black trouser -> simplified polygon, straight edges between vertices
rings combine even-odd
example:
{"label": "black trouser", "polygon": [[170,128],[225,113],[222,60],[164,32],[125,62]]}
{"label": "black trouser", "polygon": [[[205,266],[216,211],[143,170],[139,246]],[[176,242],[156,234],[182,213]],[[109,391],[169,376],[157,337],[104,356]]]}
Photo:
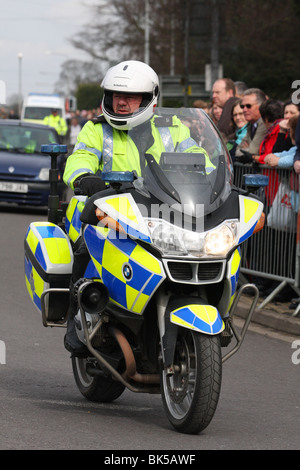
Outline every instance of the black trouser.
{"label": "black trouser", "polygon": [[78,246],[74,253],[74,259],[72,275],[72,280],[74,284],[81,278],[83,277],[87,266],[90,260],[91,259],[84,241],[81,237],[78,242]]}
{"label": "black trouser", "polygon": [[78,309],[77,301],[74,294],[74,285],[79,279],[83,277],[90,258],[87,248],[83,239],[81,238],[78,243],[78,247],[76,249],[74,253],[74,260],[73,267],[72,276],[70,284],[70,305],[68,318],[67,325],[67,330],[64,341],[65,348],[74,355],[80,355],[86,353],[87,349],[83,343],[79,339],[77,335],[75,326],[75,322],[74,318],[77,313]]}

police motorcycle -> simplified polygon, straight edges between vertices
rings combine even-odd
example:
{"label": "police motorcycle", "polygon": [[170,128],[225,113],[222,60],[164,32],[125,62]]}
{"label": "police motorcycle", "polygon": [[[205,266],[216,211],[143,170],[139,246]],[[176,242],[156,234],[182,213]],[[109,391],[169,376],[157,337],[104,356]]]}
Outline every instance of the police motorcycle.
{"label": "police motorcycle", "polygon": [[[72,367],[77,386],[82,395],[91,401],[110,402],[118,398],[125,389],[138,393],[160,393],[168,421],[179,432],[194,434],[203,431],[213,418],[220,394],[223,363],[238,351],[243,341],[258,298],[257,287],[248,283],[237,289],[243,242],[263,226],[263,204],[251,191],[265,183],[256,175],[247,175],[246,190],[233,186],[233,168],[228,152],[217,130],[206,114],[198,109],[170,109],[158,108],[154,117],[156,129],[165,141],[165,151],[158,156],[145,153],[141,158],[141,171],[103,172],[101,177],[108,187],[89,198],[77,189],[64,214],[57,204],[55,162],[62,146],[44,146],[43,151],[50,154],[53,161],[51,181],[53,189],[49,199],[48,221],[30,223],[25,238],[25,275],[27,290],[46,327],[65,327],[68,318],[69,288],[75,249],[79,240],[84,240],[90,257],[84,276],[76,284],[78,311],[75,320],[78,337],[86,346],[88,354],[83,357],[72,357]],[[168,132],[175,118],[190,131],[189,147],[187,152],[184,141],[174,148],[167,145]],[[237,327],[233,319],[241,294],[246,287],[253,290],[253,300],[243,327]],[[132,152],[132,143],[137,141],[134,129],[128,132],[128,152]]]}

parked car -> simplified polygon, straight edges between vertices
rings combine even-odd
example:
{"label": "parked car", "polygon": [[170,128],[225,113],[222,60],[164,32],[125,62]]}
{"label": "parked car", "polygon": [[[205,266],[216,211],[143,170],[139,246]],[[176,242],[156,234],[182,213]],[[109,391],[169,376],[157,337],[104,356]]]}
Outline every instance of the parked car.
{"label": "parked car", "polygon": [[[51,164],[51,157],[41,153],[41,145],[46,144],[59,143],[59,137],[54,128],[42,125],[16,120],[1,119],[0,122],[0,202],[6,202],[29,205],[47,206],[48,202],[48,196],[50,192],[49,171]],[[58,158],[59,175],[58,190],[61,199],[64,199],[67,191],[67,187],[63,182],[62,177],[66,156],[61,154]]]}

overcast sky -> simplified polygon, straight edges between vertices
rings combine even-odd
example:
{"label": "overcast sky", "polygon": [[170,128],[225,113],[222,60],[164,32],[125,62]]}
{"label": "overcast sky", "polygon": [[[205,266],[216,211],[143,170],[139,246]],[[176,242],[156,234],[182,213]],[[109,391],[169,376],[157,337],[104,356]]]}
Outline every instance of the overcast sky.
{"label": "overcast sky", "polygon": [[[90,5],[95,4],[96,0],[0,0],[0,79],[6,83],[6,98],[19,93],[19,68],[21,72],[21,89],[23,97],[29,92],[52,93],[60,72],[60,64],[69,59],[86,59],[87,57],[72,47],[68,39],[87,25],[92,15]],[[17,58],[22,53],[22,59]]]}

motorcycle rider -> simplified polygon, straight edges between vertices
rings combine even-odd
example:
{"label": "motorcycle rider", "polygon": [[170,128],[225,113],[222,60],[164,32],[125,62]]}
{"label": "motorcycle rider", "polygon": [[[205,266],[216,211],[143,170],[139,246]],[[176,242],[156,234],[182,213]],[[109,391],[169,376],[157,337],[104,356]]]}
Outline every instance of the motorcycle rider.
{"label": "motorcycle rider", "polygon": [[[174,151],[183,152],[192,147],[196,146],[206,157],[206,173],[210,173],[215,168],[204,149],[200,149],[190,135],[190,131],[186,126],[182,125],[180,120],[175,118],[175,125],[168,120],[159,130],[154,123],[152,118],[155,112],[159,95],[159,80],[157,75],[151,67],[139,61],[130,60],[122,62],[108,70],[101,84],[104,90],[102,105],[102,114],[95,119],[88,121],[79,133],[74,150],[67,160],[63,178],[65,183],[72,189],[79,185],[83,193],[89,196],[105,188],[105,183],[99,178],[90,177],[96,174],[100,176],[102,171],[134,171],[141,176],[141,170],[145,164],[144,155],[147,150],[157,161],[163,151]],[[90,258],[83,240],[74,254],[73,272],[70,289],[71,290],[70,307],[65,344],[66,349],[74,355],[81,355],[87,352],[85,346],[79,341],[75,328],[74,316],[77,312],[77,305],[72,291],[75,283],[84,275],[85,269]],[[130,155],[126,154],[127,140],[127,130],[136,130],[135,137],[130,136],[135,144]]]}

